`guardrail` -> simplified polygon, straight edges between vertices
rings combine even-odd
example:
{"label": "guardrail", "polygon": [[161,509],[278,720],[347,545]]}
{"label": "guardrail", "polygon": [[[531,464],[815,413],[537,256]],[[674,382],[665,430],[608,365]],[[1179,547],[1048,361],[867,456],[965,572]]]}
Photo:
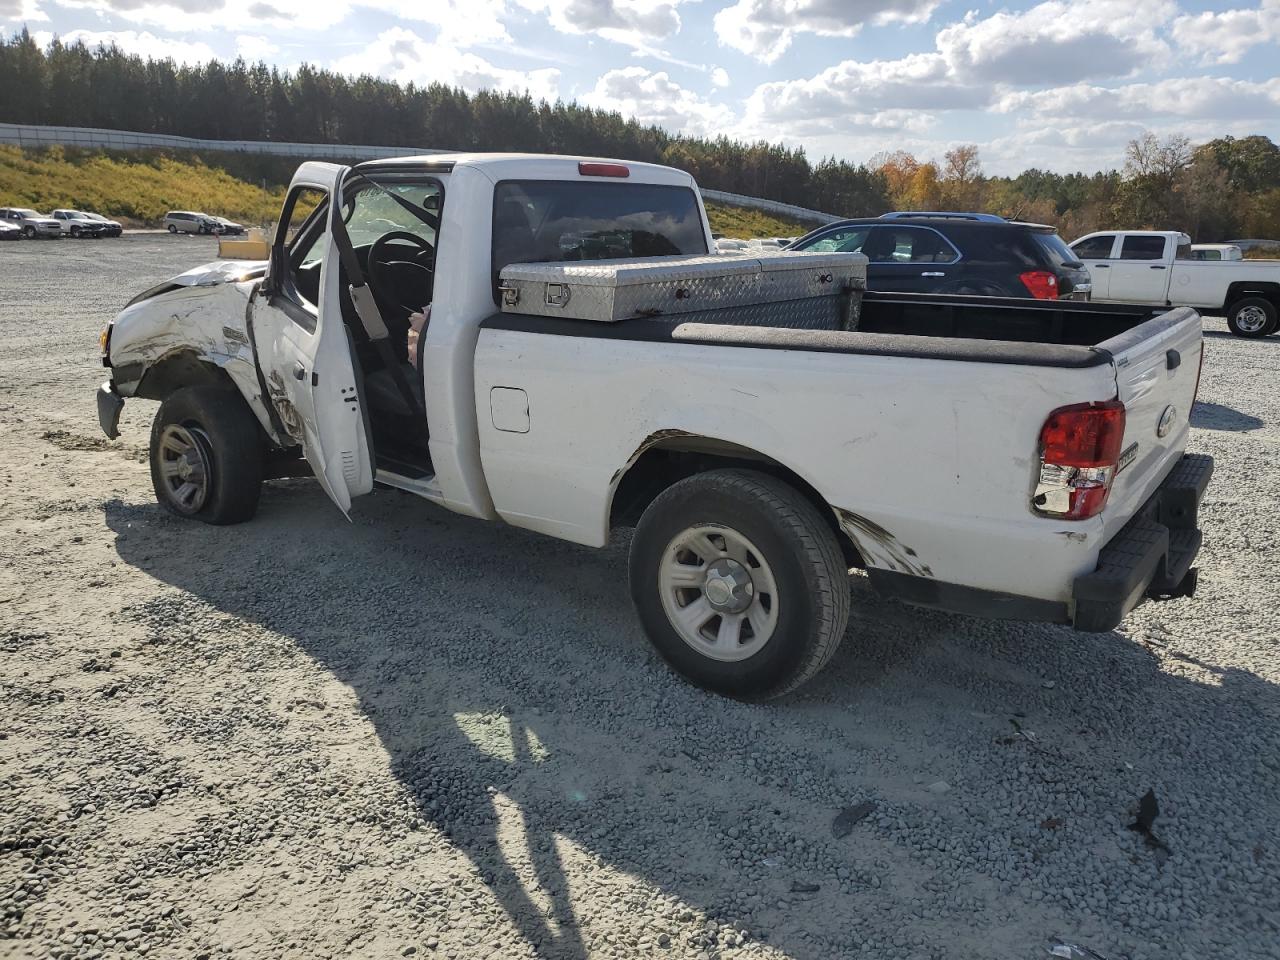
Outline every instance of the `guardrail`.
{"label": "guardrail", "polygon": [[759,198],[755,198],[721,191],[702,188],[701,192],[704,198],[731,205],[745,207],[780,216],[820,224],[830,223],[843,219],[838,216],[790,204]]}
{"label": "guardrail", "polygon": [[[202,139],[99,128],[0,123],[0,143],[29,148],[63,146],[120,150],[165,148],[183,150],[265,154],[309,159],[354,161],[451,152],[445,150],[415,147]],[[789,204],[703,188],[702,195],[706,199],[803,221],[821,224],[841,219],[836,216]]]}
{"label": "guardrail", "polygon": [[296,157],[306,159],[363,160],[449,152],[429,148],[258,141],[217,140],[96,128],[15,124],[0,123],[0,142],[28,148],[46,147],[55,145],[119,150],[164,148],[183,150],[265,154]]}

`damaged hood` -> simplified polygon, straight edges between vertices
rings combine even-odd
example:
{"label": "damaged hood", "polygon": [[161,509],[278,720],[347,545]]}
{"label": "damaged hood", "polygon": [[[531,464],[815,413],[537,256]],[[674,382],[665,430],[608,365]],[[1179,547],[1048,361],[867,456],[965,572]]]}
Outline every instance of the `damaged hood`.
{"label": "damaged hood", "polygon": [[224,260],[213,262],[191,269],[143,292],[128,302],[129,306],[184,288],[217,286],[222,284],[261,279],[265,274],[268,264],[262,261],[244,260]]}
{"label": "damaged hood", "polygon": [[267,264],[261,261],[243,260],[224,260],[209,263],[189,270],[171,279],[166,285],[179,286],[210,286],[230,282],[240,282],[252,279],[260,279],[265,273]]}

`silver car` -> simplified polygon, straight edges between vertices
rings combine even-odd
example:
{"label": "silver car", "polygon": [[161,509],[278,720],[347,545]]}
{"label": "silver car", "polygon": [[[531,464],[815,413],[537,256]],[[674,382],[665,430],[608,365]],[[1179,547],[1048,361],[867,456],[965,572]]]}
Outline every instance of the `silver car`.
{"label": "silver car", "polygon": [[60,221],[43,215],[34,210],[26,208],[0,208],[0,218],[10,223],[16,224],[21,230],[24,237],[31,239],[39,237],[59,238],[63,234]]}
{"label": "silver car", "polygon": [[211,217],[202,213],[187,211],[168,211],[163,220],[163,226],[171,233],[211,234],[219,229],[219,225]]}

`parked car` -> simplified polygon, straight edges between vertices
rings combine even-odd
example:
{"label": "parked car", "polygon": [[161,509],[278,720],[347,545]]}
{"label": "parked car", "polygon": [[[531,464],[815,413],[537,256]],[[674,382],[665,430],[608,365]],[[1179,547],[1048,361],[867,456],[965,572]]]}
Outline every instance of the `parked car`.
{"label": "parked car", "polygon": [[64,234],[77,238],[99,238],[106,235],[107,228],[102,222],[94,220],[80,211],[69,209],[57,209],[51,212],[52,218],[58,221]]}
{"label": "parked car", "polygon": [[221,235],[243,235],[245,232],[245,227],[240,224],[223,217],[215,216],[211,218],[217,225],[215,232]]}
{"label": "parked car", "polygon": [[1084,300],[1090,299],[1090,275],[1051,226],[1012,221],[990,214],[939,212],[896,212],[877,218],[850,219],[827,225],[810,232],[785,248],[790,251],[859,251],[869,256],[868,285],[871,290]]}
{"label": "parked car", "polygon": [[1089,234],[1071,243],[1075,255],[1086,264],[1094,278],[1094,296],[1099,299],[1163,306],[1185,305],[1226,315],[1229,329],[1238,336],[1254,338],[1270,335],[1280,326],[1280,260],[1251,260],[1207,262],[1191,258],[1192,245],[1189,235],[1175,231],[1106,231]]}
{"label": "parked car", "polygon": [[[749,258],[709,257],[712,240],[693,177],[665,166],[545,156],[448,154],[347,166],[312,162],[300,166],[285,198],[278,232],[259,262],[229,261],[196,268],[137,296],[102,333],[101,345],[111,379],[98,390],[99,424],[114,439],[125,397],[161,400],[151,432],[151,473],[158,501],[176,515],[213,524],[246,521],[256,510],[263,477],[294,473],[302,457],[344,514],[379,481],[458,512],[601,548],[615,528],[631,526],[629,587],[644,629],[663,657],[692,681],[737,698],[764,699],[795,689],[830,660],[848,624],[851,566],[865,566],[875,590],[910,603],[984,616],[1069,623],[1082,630],[1109,631],[1144,596],[1190,595],[1196,584],[1197,508],[1213,468],[1210,457],[1184,456],[1202,346],[1196,311],[862,291],[866,258],[851,254],[782,253]],[[384,231],[391,192],[398,228]]]}
{"label": "parked car", "polygon": [[105,231],[104,235],[110,237],[118,237],[122,235],[123,231],[121,223],[93,212],[83,211],[84,216],[101,223],[105,225]]}
{"label": "parked car", "polygon": [[1213,261],[1229,261],[1244,260],[1243,250],[1238,246],[1230,244],[1192,244],[1188,258],[1192,260]]}
{"label": "parked car", "polygon": [[0,240],[18,240],[22,238],[22,228],[16,224],[5,219],[0,219]]}
{"label": "parked car", "polygon": [[168,211],[161,224],[172,234],[182,233],[201,234],[212,234],[218,231],[218,222],[206,214],[189,211]]}
{"label": "parked car", "polygon": [[25,238],[32,239],[41,237],[48,238],[59,238],[63,235],[60,221],[41,214],[34,210],[27,208],[0,208],[0,217],[10,223],[17,225]]}

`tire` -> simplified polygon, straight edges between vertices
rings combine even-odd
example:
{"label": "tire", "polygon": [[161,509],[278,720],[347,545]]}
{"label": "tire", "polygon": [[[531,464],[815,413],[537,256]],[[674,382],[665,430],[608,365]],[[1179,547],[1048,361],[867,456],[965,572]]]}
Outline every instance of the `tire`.
{"label": "tire", "polygon": [[176,225],[170,223],[167,227],[169,234],[174,234],[178,233]]}
{"label": "tire", "polygon": [[70,231],[72,238],[79,238],[81,235],[81,230],[78,226],[73,226]]}
{"label": "tire", "polygon": [[1275,332],[1280,322],[1280,316],[1275,303],[1262,297],[1246,297],[1232,303],[1228,309],[1227,323],[1230,330],[1234,335],[1245,338],[1258,338],[1265,337]]}
{"label": "tire", "polygon": [[[657,497],[640,518],[630,549],[629,575],[632,597],[645,632],[666,663],[694,684],[738,700],[761,701],[790,693],[815,675],[829,660],[844,637],[851,599],[848,568],[835,534],[812,503],[785,481],[755,471],[728,469],[699,474],[676,483]],[[712,611],[691,640],[674,619],[674,611],[696,609],[700,614]],[[751,588],[737,588],[726,598],[725,577],[741,578],[744,572]],[[713,599],[729,604],[750,603],[743,611],[716,612]],[[703,571],[718,564],[718,597],[707,591],[712,582]],[[702,585],[672,588],[671,571]],[[706,634],[722,636],[728,620],[729,635],[714,651]],[[704,547],[685,548],[706,539]]]}
{"label": "tire", "polygon": [[[217,386],[197,386],[180,389],[162,401],[153,423],[150,442],[150,464],[154,491],[160,504],[179,516],[217,525],[232,524],[250,520],[257,510],[264,470],[264,441],[258,422],[236,390]],[[191,482],[197,489],[194,494],[183,485]]]}
{"label": "tire", "polygon": [[32,226],[26,226],[23,230],[24,236],[28,239],[36,239],[36,229]]}

